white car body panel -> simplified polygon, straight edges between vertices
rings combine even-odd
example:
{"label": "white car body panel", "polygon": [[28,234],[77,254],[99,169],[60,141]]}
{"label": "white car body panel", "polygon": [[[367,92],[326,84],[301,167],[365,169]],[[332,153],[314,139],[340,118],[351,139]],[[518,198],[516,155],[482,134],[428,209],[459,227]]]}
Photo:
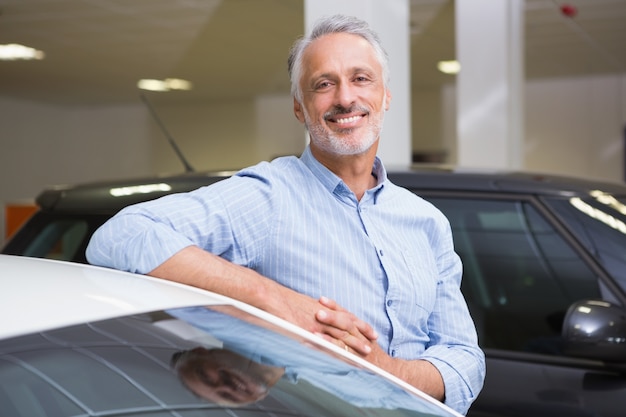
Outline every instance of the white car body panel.
{"label": "white car body panel", "polygon": [[[318,336],[280,318],[242,302],[204,290],[161,279],[99,267],[70,262],[0,254],[0,318],[0,340],[80,324],[136,314],[185,307],[216,305],[230,305],[260,318],[310,342],[333,352],[358,366],[380,375],[409,391],[451,416],[462,417],[458,413],[414,387],[363,359],[342,349]],[[182,331],[188,332],[188,338],[196,337],[194,330],[185,325]],[[181,323],[166,323],[180,333]]]}
{"label": "white car body panel", "polygon": [[151,277],[87,265],[43,259],[38,259],[7,255],[0,255],[1,274],[0,279],[0,314],[3,318],[0,328],[0,339],[82,323],[158,310],[189,306],[221,304],[241,304],[229,298],[195,288]]}

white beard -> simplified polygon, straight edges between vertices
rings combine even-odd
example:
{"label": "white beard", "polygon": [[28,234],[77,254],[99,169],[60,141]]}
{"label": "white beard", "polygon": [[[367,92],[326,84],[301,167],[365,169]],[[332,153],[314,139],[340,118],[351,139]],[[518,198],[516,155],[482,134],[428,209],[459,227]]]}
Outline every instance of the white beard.
{"label": "white beard", "polygon": [[[369,150],[379,137],[383,126],[385,110],[384,106],[386,97],[384,94],[381,106],[381,111],[377,117],[371,118],[363,133],[359,138],[352,134],[356,129],[349,128],[340,130],[345,136],[341,137],[335,134],[322,124],[312,122],[304,106],[302,106],[305,120],[305,126],[310,134],[311,140],[316,146],[325,151],[334,154],[347,156],[348,155],[356,155],[364,153]],[[348,110],[352,111],[356,110],[366,112],[372,117],[369,109],[356,106]],[[323,116],[328,117],[335,113],[329,112]]]}

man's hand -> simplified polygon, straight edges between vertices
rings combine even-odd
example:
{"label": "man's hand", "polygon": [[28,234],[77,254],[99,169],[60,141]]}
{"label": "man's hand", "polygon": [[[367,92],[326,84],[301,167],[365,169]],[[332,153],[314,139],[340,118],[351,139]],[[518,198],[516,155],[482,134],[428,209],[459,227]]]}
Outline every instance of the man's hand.
{"label": "man's hand", "polygon": [[370,325],[340,306],[333,300],[326,297],[322,297],[318,300],[323,308],[319,309],[315,314],[315,319],[325,326],[323,332],[316,332],[327,340],[347,350],[351,350],[362,356],[368,355],[372,352],[374,345],[378,346],[376,342],[378,335],[374,329]]}
{"label": "man's hand", "polygon": [[445,397],[445,390],[443,380],[437,368],[431,363],[425,360],[406,360],[393,358],[386,353],[376,341],[377,335],[372,327],[328,298],[322,297],[318,302],[326,308],[319,310],[316,314],[316,319],[325,325],[326,332],[320,335],[329,341],[356,354],[382,369],[392,374],[442,402]]}

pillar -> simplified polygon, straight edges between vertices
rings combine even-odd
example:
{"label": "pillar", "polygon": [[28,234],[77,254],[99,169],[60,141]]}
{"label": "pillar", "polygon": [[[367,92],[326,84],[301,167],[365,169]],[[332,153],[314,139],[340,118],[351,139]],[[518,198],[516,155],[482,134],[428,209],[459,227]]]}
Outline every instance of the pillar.
{"label": "pillar", "polygon": [[501,169],[523,169],[523,150],[524,130],[523,107],[524,63],[523,30],[524,0],[455,0],[457,58],[462,66],[457,78],[457,162],[459,166]]}

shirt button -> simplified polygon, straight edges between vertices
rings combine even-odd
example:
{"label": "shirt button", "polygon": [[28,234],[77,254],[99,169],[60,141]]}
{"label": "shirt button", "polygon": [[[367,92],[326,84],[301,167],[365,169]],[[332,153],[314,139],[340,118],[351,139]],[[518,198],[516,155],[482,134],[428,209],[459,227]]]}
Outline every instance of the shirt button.
{"label": "shirt button", "polygon": [[383,250],[382,249],[380,250],[379,251],[380,256],[383,256]]}
{"label": "shirt button", "polygon": [[394,348],[391,352],[391,356],[394,357],[396,357],[397,353],[395,349]]}
{"label": "shirt button", "polygon": [[391,306],[393,303],[393,301],[391,300],[387,300],[387,301],[386,303],[388,307],[392,307]]}

